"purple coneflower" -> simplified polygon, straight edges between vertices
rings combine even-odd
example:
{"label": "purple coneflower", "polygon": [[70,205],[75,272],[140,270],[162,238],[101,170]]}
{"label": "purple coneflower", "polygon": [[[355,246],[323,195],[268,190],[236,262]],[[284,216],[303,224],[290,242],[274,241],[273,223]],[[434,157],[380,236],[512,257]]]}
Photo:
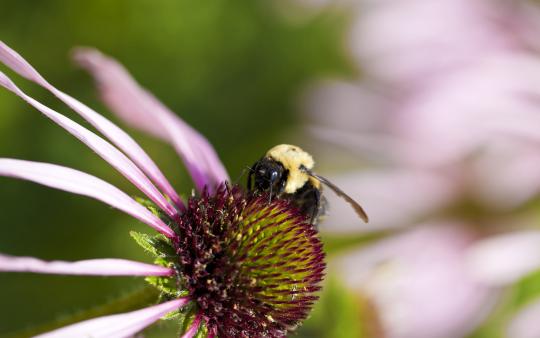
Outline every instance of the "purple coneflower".
{"label": "purple coneflower", "polygon": [[302,215],[285,201],[275,200],[270,203],[266,197],[246,194],[242,188],[227,185],[228,176],[213,148],[205,138],[180,119],[135,82],[120,64],[94,50],[78,50],[75,56],[78,62],[90,71],[98,81],[103,98],[112,110],[132,125],[170,142],[180,155],[193,179],[198,192],[185,203],[179,196],[156,165],[134,140],[117,126],[82,103],[51,85],[16,52],[0,41],[0,61],[18,74],[42,86],[74,110],[106,137],[109,141],[28,96],[0,71],[0,85],[13,92],[88,146],[136,186],[149,199],[136,201],[115,187],[89,174],[57,165],[10,159],[0,159],[0,175],[24,179],[66,191],[95,198],[129,214],[158,231],[158,235],[131,234],[138,244],[155,256],[155,265],[120,259],[98,259],[73,262],[54,261],[46,262],[35,258],[0,255],[0,271],[18,271],[55,274],[120,276],[143,276],[160,291],[159,304],[141,310],[91,319],[44,334],[38,337],[130,337],[172,312],[182,325],[182,337],[281,337],[298,326],[307,316],[324,275],[324,255],[318,234]]}

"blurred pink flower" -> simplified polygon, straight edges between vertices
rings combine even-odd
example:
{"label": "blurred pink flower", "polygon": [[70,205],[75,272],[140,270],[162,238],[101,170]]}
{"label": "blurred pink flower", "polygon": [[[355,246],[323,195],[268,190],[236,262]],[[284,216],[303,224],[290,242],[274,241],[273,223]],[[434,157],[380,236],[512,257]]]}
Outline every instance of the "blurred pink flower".
{"label": "blurred pink flower", "polygon": [[346,286],[365,294],[372,300],[381,318],[385,337],[415,338],[460,337],[468,332],[485,317],[495,299],[492,290],[469,277],[464,255],[466,250],[474,239],[473,234],[459,224],[448,223],[421,225],[415,230],[383,240],[375,245],[349,253],[338,261],[337,268],[342,271],[356,271],[356,273],[342,273]]}
{"label": "blurred pink flower", "polygon": [[[308,128],[316,138],[338,145],[369,162],[374,167],[332,178],[364,203],[374,225],[367,229],[357,224],[352,213],[340,208],[340,201],[330,196],[332,227],[322,229],[334,232],[371,230],[382,227],[402,228],[403,233],[340,259],[345,267],[340,271],[349,284],[369,295],[378,308],[386,335],[391,338],[443,337],[461,337],[473,330],[494,303],[501,288],[540,267],[540,258],[535,247],[540,232],[526,229],[535,226],[535,220],[513,211],[538,195],[540,188],[540,153],[538,149],[540,130],[540,65],[538,37],[540,30],[540,8],[526,1],[464,0],[435,0],[375,1],[366,0],[349,4],[356,12],[356,19],[350,33],[349,48],[364,76],[359,82],[327,81],[313,88],[307,97],[306,108],[314,124]],[[523,314],[510,328],[515,337],[534,337],[523,332],[540,332],[530,315]],[[516,230],[519,218],[527,220],[518,226],[525,229],[492,237],[493,233],[512,226]],[[466,206],[476,208],[474,218],[463,212]],[[499,215],[504,215],[506,224],[500,227]],[[378,263],[393,271],[388,276]]]}
{"label": "blurred pink flower", "polygon": [[347,187],[347,192],[356,197],[369,212],[370,222],[359,227],[357,214],[349,208],[350,206],[331,194],[327,194],[327,198],[331,199],[329,214],[325,217],[325,222],[320,226],[324,230],[345,234],[350,232],[367,231],[378,231],[382,229],[397,228],[402,227],[404,223],[416,221],[419,215],[425,215],[446,205],[455,198],[457,187],[452,185],[452,181],[445,174],[428,171],[383,168],[385,169],[372,169],[355,172],[333,177],[332,181],[340,187]]}
{"label": "blurred pink flower", "polygon": [[538,28],[539,10],[533,5],[525,1],[512,1],[480,0],[472,2],[465,0],[435,0],[376,1],[367,0],[355,3],[358,16],[351,30],[349,46],[359,65],[371,75],[392,85],[406,86],[414,90],[418,86],[426,88],[426,81],[436,80],[440,76],[444,77],[457,70],[478,64],[481,60],[502,52],[522,50],[537,46],[531,38]]}

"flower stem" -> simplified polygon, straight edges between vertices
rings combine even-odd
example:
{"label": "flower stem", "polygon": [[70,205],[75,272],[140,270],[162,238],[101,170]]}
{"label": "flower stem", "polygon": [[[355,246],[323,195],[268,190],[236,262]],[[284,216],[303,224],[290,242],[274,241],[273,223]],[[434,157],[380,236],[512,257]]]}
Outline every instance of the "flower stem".
{"label": "flower stem", "polygon": [[18,331],[1,335],[0,338],[25,338],[49,331],[71,324],[96,317],[135,310],[156,303],[160,293],[154,288],[150,286],[144,286],[122,295],[104,304],[100,305],[68,315],[64,315],[48,323],[41,324]]}

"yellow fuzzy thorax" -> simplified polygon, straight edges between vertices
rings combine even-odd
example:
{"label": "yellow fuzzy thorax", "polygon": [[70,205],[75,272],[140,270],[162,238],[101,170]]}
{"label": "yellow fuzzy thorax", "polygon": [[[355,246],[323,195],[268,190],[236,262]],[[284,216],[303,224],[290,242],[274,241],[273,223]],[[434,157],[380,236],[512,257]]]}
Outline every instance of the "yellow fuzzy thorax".
{"label": "yellow fuzzy thorax", "polygon": [[299,169],[302,165],[309,170],[313,169],[314,163],[312,156],[297,146],[285,144],[281,144],[272,148],[267,152],[266,156],[282,164],[289,173],[285,188],[285,193],[291,194],[296,192],[299,189],[303,187],[308,180],[317,188],[320,188],[320,182]]}

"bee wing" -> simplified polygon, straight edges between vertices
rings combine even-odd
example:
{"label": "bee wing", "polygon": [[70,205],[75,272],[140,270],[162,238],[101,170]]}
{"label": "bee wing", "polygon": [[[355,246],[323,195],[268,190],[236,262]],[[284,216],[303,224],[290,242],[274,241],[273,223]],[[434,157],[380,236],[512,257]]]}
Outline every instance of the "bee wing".
{"label": "bee wing", "polygon": [[327,179],[317,174],[310,172],[309,170],[305,171],[311,176],[315,178],[324,184],[335,192],[338,196],[342,198],[349,203],[361,219],[367,224],[369,220],[368,216],[362,207],[352,198],[344,192],[338,187]]}

